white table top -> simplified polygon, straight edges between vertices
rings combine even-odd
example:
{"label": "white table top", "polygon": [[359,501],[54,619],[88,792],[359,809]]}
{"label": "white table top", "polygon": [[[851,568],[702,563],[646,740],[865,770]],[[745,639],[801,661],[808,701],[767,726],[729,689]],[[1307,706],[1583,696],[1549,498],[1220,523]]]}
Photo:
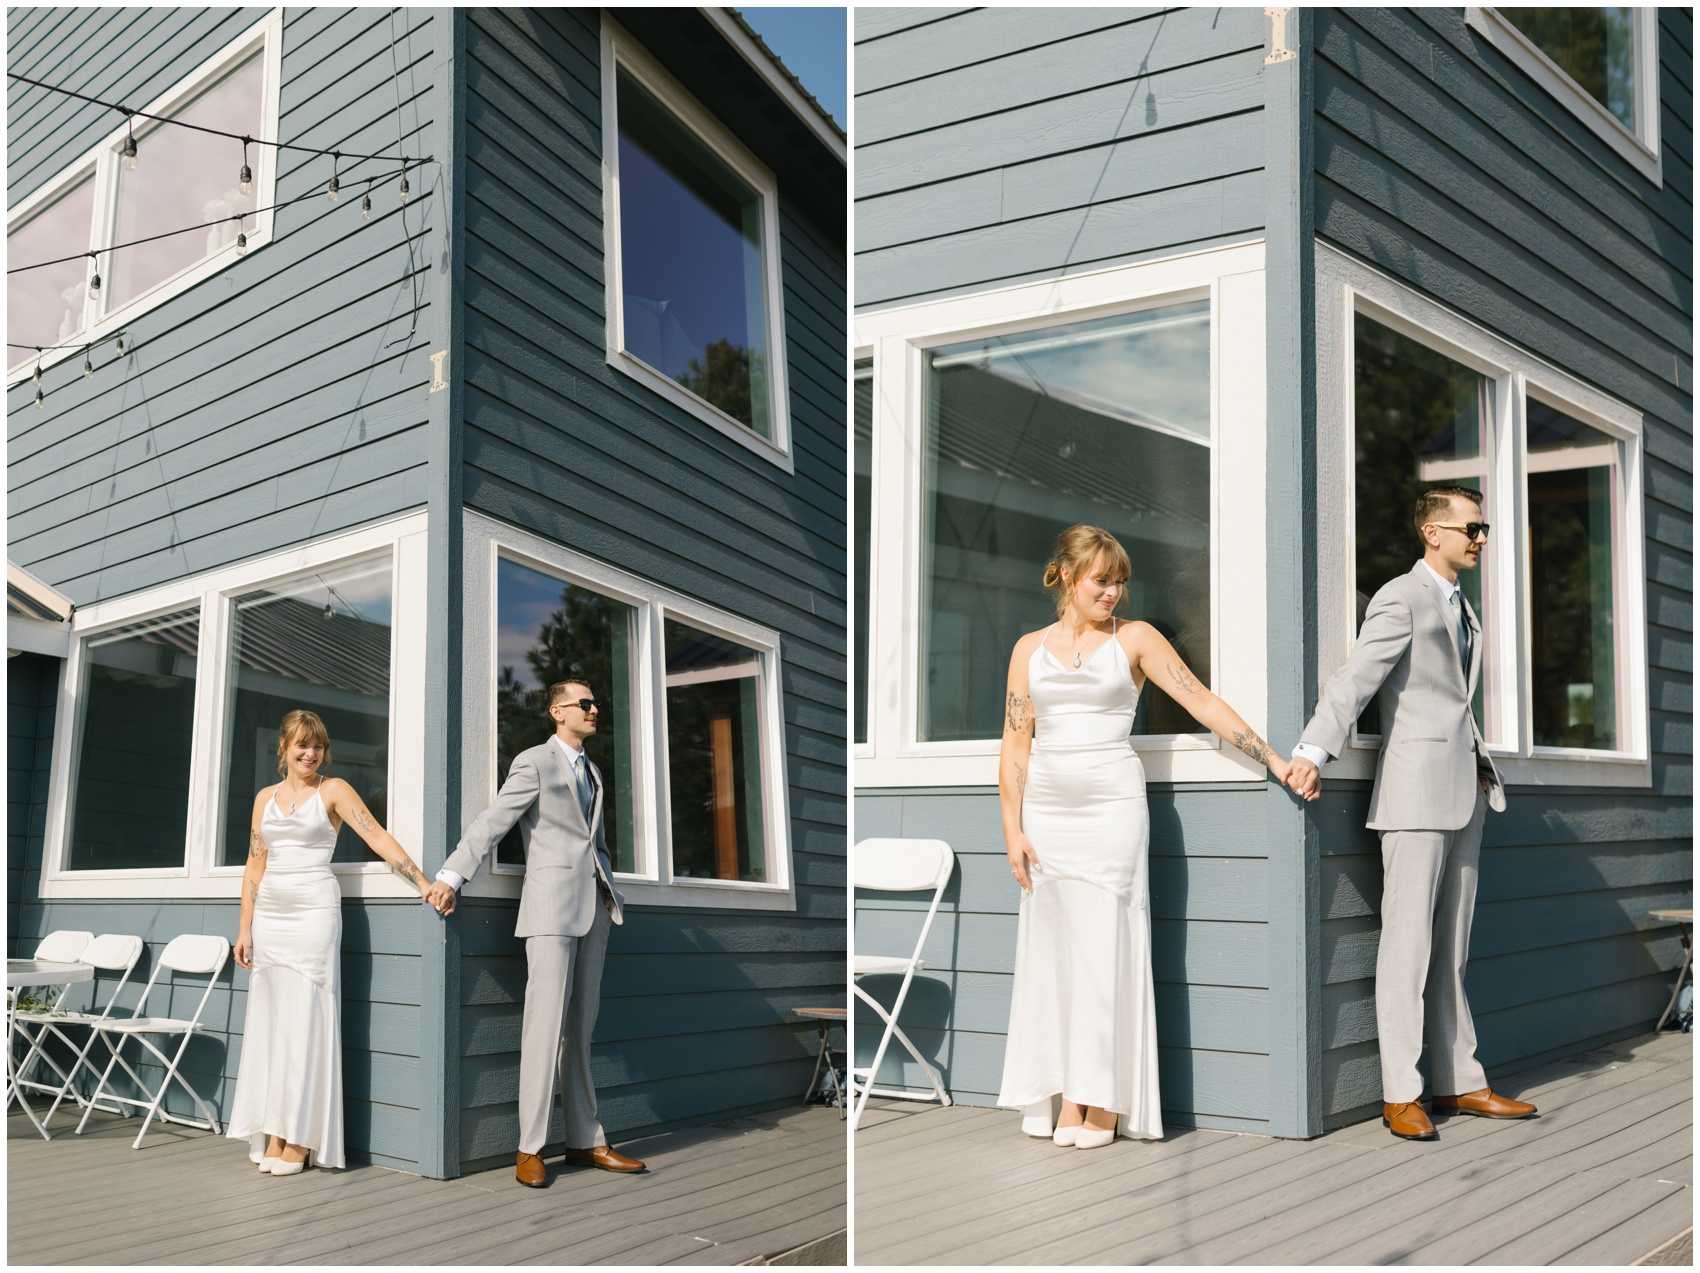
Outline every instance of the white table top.
{"label": "white table top", "polygon": [[91,964],[78,962],[60,962],[30,959],[8,958],[7,963],[7,989],[26,986],[68,984],[93,980],[95,970]]}

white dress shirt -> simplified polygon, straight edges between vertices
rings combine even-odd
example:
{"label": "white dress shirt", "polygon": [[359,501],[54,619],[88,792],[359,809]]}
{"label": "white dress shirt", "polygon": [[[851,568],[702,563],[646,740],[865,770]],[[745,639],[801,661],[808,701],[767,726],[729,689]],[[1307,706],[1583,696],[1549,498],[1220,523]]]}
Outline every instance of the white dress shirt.
{"label": "white dress shirt", "polygon": [[[574,748],[557,734],[552,738],[567,757],[576,774],[584,752],[580,749]],[[458,893],[465,884],[465,879],[455,872],[444,868],[439,870],[435,878],[439,881],[446,882]]]}
{"label": "white dress shirt", "polygon": [[[1314,744],[1299,742],[1294,745],[1293,758],[1309,760],[1319,769],[1333,758],[1322,748]],[[1438,583],[1443,600],[1450,610],[1452,594],[1461,587],[1459,581],[1448,581],[1423,558],[1422,563]]]}

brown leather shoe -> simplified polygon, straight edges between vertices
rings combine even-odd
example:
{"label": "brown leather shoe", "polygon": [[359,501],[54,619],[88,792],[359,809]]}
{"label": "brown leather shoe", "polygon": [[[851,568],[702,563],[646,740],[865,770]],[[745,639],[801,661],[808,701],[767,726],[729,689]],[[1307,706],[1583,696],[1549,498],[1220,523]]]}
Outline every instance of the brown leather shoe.
{"label": "brown leather shoe", "polygon": [[627,1173],[645,1170],[644,1162],[618,1153],[610,1144],[591,1148],[583,1149],[567,1148],[564,1152],[564,1162],[591,1165],[604,1170]]}
{"label": "brown leather shoe", "polygon": [[1438,1140],[1438,1135],[1419,1101],[1400,1103],[1384,1103],[1383,1124],[1397,1137],[1415,1140]]}
{"label": "brown leather shoe", "polygon": [[516,1155],[516,1180],[525,1187],[542,1188],[547,1185],[547,1176],[542,1156],[519,1151]]}
{"label": "brown leather shoe", "polygon": [[1535,1105],[1497,1095],[1488,1087],[1474,1092],[1450,1096],[1435,1095],[1431,1100],[1435,1113],[1461,1113],[1493,1118],[1514,1119],[1532,1117],[1537,1111]]}

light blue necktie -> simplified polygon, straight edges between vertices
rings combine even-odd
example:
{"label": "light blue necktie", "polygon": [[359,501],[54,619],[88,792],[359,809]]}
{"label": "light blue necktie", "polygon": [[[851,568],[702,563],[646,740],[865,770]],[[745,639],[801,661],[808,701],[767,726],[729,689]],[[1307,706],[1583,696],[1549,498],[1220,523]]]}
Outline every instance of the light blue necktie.
{"label": "light blue necktie", "polygon": [[1450,592],[1449,602],[1458,628],[1459,650],[1462,670],[1467,680],[1469,674],[1470,654],[1469,630],[1464,618],[1461,599],[1461,588],[1456,587]]}
{"label": "light blue necktie", "polygon": [[586,773],[586,757],[581,750],[573,764],[576,786],[583,814],[588,824],[592,814],[593,800]]}

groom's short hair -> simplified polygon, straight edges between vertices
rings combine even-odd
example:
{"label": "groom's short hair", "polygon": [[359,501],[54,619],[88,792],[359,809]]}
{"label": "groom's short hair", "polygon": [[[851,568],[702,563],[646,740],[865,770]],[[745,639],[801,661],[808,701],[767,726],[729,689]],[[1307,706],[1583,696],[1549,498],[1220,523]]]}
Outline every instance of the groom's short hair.
{"label": "groom's short hair", "polygon": [[1443,485],[1430,488],[1417,499],[1414,512],[1414,522],[1417,532],[1421,536],[1423,526],[1449,513],[1451,500],[1455,498],[1466,499],[1481,507],[1484,494],[1479,490],[1459,485]]}
{"label": "groom's short hair", "polygon": [[570,701],[578,697],[567,692],[574,687],[583,691],[583,697],[594,697],[588,682],[575,679],[568,679],[551,684],[548,689],[546,699],[546,706],[551,707],[563,701]]}

